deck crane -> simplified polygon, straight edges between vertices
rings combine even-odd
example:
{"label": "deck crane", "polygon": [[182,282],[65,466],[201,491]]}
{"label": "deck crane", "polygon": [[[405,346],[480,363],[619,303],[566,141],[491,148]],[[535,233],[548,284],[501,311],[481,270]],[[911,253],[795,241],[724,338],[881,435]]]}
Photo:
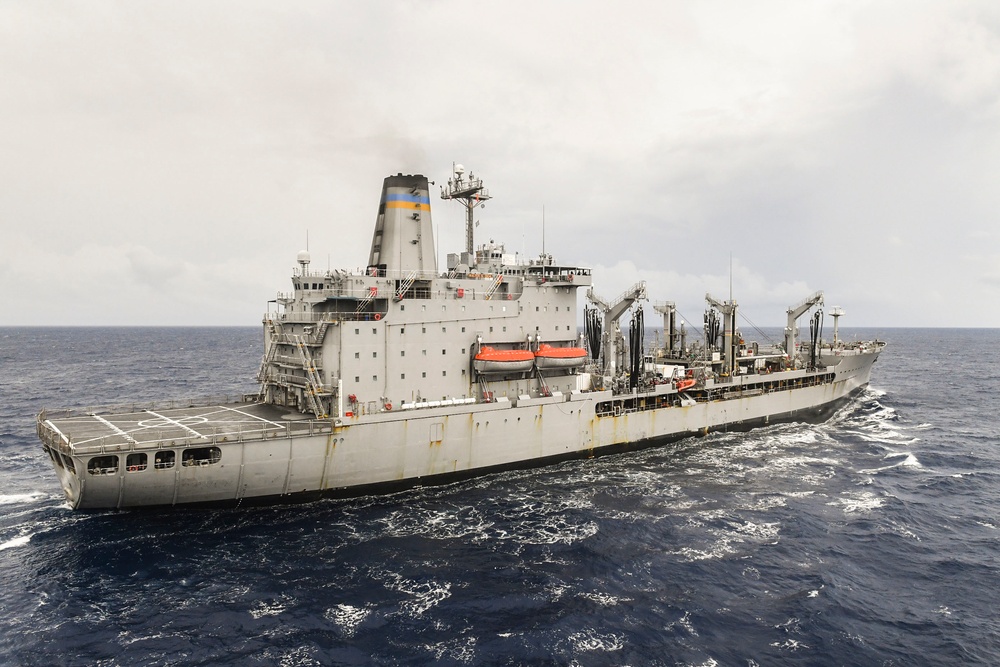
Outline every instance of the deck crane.
{"label": "deck crane", "polygon": [[736,319],[737,303],[733,300],[721,302],[712,297],[710,293],[706,293],[705,298],[708,304],[720,312],[724,316],[723,329],[723,346],[724,372],[732,376],[736,363],[736,353],[734,341],[736,328]]}
{"label": "deck crane", "polygon": [[785,351],[790,360],[794,355],[795,345],[795,341],[798,331],[796,321],[800,316],[816,305],[824,305],[824,295],[822,291],[818,291],[795,306],[790,307],[787,311],[787,324],[785,330]]}
{"label": "deck crane", "polygon": [[596,294],[592,288],[588,289],[586,296],[603,314],[603,346],[604,362],[603,371],[608,375],[614,375],[617,350],[617,342],[621,335],[617,322],[624,313],[638,300],[646,298],[646,281],[639,281],[612,301],[608,302]]}

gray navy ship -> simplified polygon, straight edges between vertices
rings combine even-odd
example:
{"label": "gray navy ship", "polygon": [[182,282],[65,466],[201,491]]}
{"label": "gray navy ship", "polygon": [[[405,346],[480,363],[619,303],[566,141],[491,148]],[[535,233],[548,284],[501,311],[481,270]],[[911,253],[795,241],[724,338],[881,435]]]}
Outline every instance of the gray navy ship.
{"label": "gray navy ship", "polygon": [[[233,505],[289,502],[394,491],[422,484],[439,484],[499,471],[643,448],[721,430],[744,430],[776,422],[824,420],[866,385],[884,342],[840,341],[836,324],[843,311],[833,308],[833,340],[822,339],[823,293],[817,293],[788,309],[784,340],[766,345],[746,341],[737,324],[737,302],[707,296],[703,331],[690,337],[672,302],[652,305],[662,319],[662,338],[652,345],[643,340],[646,285],[642,281],[611,300],[594,293],[590,268],[557,262],[549,253],[527,259],[492,241],[475,248],[473,212],[491,197],[483,181],[456,164],[440,196],[465,207],[466,248],[447,257],[447,269],[439,268],[431,223],[430,184],[425,176],[396,174],[384,180],[366,269],[315,271],[305,250],[298,255],[290,293],[279,293],[263,320],[264,348],[257,393],[233,403],[183,401],[89,411],[43,410],[37,417],[37,432],[73,509],[113,509],[184,505]],[[798,320],[809,312],[809,338],[799,341]],[[579,313],[579,291],[585,292],[584,312]]]}

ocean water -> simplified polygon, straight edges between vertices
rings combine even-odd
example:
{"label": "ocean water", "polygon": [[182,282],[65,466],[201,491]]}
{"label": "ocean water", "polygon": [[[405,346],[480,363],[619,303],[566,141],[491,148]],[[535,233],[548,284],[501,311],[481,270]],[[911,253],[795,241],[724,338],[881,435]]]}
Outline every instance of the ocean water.
{"label": "ocean water", "polygon": [[989,362],[1000,345],[1000,330],[845,330],[847,337],[880,337],[890,344],[874,368],[871,386],[823,425],[785,424],[741,434],[714,434],[643,452],[574,462],[386,496],[257,509],[82,514],[68,510],[49,462],[33,434],[38,409],[250,391],[260,355],[261,332],[255,328],[0,328],[0,665],[923,665],[1000,663],[1000,621],[994,605],[1000,586],[1000,403],[1000,365]]}

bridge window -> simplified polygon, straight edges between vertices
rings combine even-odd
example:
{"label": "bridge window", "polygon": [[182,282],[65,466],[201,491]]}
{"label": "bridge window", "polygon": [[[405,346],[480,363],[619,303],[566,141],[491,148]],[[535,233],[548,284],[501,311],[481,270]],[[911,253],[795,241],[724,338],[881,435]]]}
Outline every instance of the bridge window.
{"label": "bridge window", "polygon": [[66,467],[71,473],[75,474],[76,472],[74,461],[71,457],[62,454],[62,460]]}

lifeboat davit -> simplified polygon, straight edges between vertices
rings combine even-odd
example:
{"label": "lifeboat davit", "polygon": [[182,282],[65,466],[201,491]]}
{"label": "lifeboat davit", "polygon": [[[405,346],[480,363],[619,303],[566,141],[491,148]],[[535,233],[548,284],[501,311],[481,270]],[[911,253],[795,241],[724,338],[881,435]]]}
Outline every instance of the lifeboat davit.
{"label": "lifeboat davit", "polygon": [[696,380],[690,378],[675,380],[675,386],[677,391],[680,392],[684,391],[692,387],[696,384]]}
{"label": "lifeboat davit", "polygon": [[484,374],[514,373],[530,371],[535,361],[535,355],[529,350],[509,350],[505,349],[499,350],[485,345],[474,358],[473,365],[476,372]]}
{"label": "lifeboat davit", "polygon": [[554,347],[543,343],[535,354],[535,362],[539,369],[560,369],[581,367],[585,364],[587,357],[587,352],[584,348],[576,347]]}

